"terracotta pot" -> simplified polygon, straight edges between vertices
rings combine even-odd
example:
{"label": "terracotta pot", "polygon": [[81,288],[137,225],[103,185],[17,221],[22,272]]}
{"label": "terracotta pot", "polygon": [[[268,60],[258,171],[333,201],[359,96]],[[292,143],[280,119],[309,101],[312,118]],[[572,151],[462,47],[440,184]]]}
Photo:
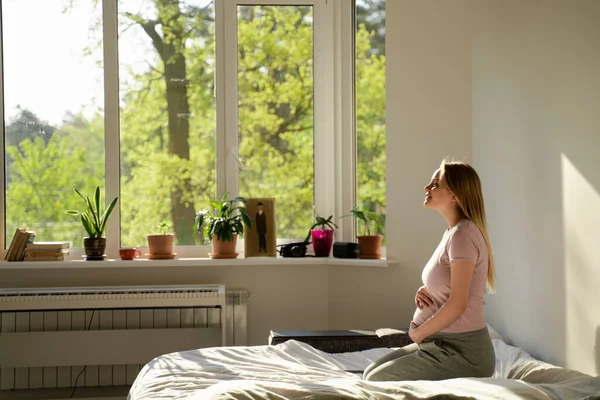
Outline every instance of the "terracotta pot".
{"label": "terracotta pot", "polygon": [[99,238],[93,238],[85,237],[84,242],[85,254],[90,257],[103,257],[106,246],[106,238],[101,237]]}
{"label": "terracotta pot", "polygon": [[168,255],[173,254],[173,250],[174,234],[153,234],[147,235],[148,249],[148,253],[152,255]]}
{"label": "terracotta pot", "polygon": [[238,235],[233,233],[233,241],[222,241],[218,239],[216,235],[213,235],[211,240],[212,242],[212,247],[213,251],[210,255],[211,258],[237,258],[236,247]]}
{"label": "terracotta pot", "polygon": [[364,259],[381,259],[381,252],[382,240],[383,238],[380,234],[376,236],[357,236],[358,241],[359,251],[359,258]]}
{"label": "terracotta pot", "polygon": [[311,233],[315,257],[329,257],[331,250],[333,242],[334,230],[312,230]]}

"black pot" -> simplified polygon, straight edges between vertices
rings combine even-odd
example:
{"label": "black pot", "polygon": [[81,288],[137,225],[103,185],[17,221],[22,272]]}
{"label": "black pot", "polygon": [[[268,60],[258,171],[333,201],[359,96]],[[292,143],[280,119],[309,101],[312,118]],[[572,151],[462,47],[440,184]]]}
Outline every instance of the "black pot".
{"label": "black pot", "polygon": [[103,258],[104,253],[106,246],[106,238],[101,237],[99,238],[93,238],[86,237],[84,240],[84,244],[85,252],[86,256],[93,258]]}

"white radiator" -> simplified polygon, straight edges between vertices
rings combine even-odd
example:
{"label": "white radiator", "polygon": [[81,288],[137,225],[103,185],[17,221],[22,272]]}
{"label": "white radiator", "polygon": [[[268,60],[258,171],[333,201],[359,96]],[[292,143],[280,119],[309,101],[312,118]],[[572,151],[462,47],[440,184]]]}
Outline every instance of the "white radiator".
{"label": "white radiator", "polygon": [[159,355],[176,351],[213,346],[246,344],[246,308],[248,293],[244,291],[226,292],[224,285],[191,285],[187,286],[103,287],[34,289],[12,289],[0,290],[0,389],[23,389],[73,387],[80,372],[86,367],[77,382],[77,386],[118,386],[131,384],[144,364]]}

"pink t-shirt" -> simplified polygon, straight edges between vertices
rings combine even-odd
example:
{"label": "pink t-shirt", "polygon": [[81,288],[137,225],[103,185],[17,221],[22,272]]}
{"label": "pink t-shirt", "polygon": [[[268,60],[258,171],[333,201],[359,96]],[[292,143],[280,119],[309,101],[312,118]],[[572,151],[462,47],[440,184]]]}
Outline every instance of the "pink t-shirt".
{"label": "pink t-shirt", "polygon": [[454,261],[468,261],[475,264],[466,310],[441,332],[451,333],[472,331],[481,329],[486,326],[485,311],[485,296],[488,267],[488,253],[484,238],[477,226],[469,220],[465,219],[446,231],[440,243],[422,272],[422,278],[423,282],[434,301],[433,305],[421,310],[417,308],[413,317],[413,321],[418,327],[434,315],[448,299],[450,294],[451,274],[450,263]]}

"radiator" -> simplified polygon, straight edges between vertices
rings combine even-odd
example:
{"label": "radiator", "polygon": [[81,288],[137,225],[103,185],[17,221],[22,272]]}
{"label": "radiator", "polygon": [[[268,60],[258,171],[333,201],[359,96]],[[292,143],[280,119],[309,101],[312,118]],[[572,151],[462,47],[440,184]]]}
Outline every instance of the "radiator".
{"label": "radiator", "polygon": [[[247,345],[247,330],[246,319],[248,293],[244,291],[226,292],[224,285],[190,285],[186,286],[103,287],[34,289],[12,289],[0,290],[0,389],[25,389],[94,386],[114,386],[131,385],[143,365],[158,355],[181,350],[226,345]],[[82,370],[83,374],[75,381]]]}

